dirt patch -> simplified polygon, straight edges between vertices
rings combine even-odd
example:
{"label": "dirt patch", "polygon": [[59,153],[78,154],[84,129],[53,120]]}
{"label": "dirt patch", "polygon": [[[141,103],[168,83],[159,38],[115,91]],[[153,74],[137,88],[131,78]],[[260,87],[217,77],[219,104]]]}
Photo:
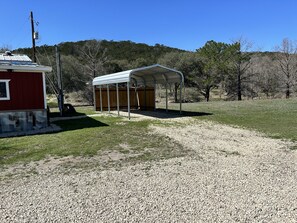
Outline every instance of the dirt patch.
{"label": "dirt patch", "polygon": [[215,153],[235,154],[239,155],[252,157],[257,154],[259,156],[266,154],[271,156],[278,152],[287,150],[295,144],[291,142],[265,137],[265,135],[258,132],[247,130],[209,122],[191,122],[188,120],[184,120],[188,124],[176,127],[171,127],[151,126],[152,131],[155,133],[167,136],[177,141],[185,147],[195,151],[200,154],[206,154],[204,155]]}
{"label": "dirt patch", "polygon": [[[124,164],[126,160],[132,158],[137,157],[142,155],[142,153],[137,153],[132,150],[131,146],[125,143],[123,143],[118,146],[118,150],[104,150],[98,153],[98,155],[90,157],[75,156],[59,157],[54,157],[50,156],[45,159],[37,161],[32,161],[28,163],[22,164],[17,164],[5,166],[2,167],[0,173],[0,179],[10,179],[22,177],[27,177],[38,174],[41,175],[52,174],[50,173],[56,172],[63,173],[71,171],[75,172],[81,169],[88,169],[96,167],[102,167],[103,169],[114,166],[113,164],[119,163]],[[146,150],[142,151],[146,153]]]}
{"label": "dirt patch", "polygon": [[[0,182],[1,187],[0,222],[36,222],[53,221],[62,222],[66,221],[101,222],[296,222],[297,216],[297,151],[290,149],[294,144],[290,142],[265,137],[265,135],[255,132],[209,122],[200,122],[192,120],[184,120],[173,125],[174,119],[150,127],[152,133],[167,137],[193,152],[183,157],[138,163],[131,165],[103,169],[97,168],[87,169],[83,171],[60,173],[53,171],[49,174],[36,174],[27,179],[23,178],[16,179],[11,182]],[[87,160],[96,159],[101,155],[108,160],[119,160],[125,157],[112,149]],[[56,162],[73,162],[77,158],[69,157],[64,159],[43,161],[40,165],[50,166]],[[127,151],[129,157],[130,145],[124,143],[119,145],[120,149]]]}

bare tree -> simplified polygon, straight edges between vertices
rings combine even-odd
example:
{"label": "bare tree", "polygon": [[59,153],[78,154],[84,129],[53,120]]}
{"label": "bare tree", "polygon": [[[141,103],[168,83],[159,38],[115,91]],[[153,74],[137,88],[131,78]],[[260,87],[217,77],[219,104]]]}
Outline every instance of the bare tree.
{"label": "bare tree", "polygon": [[83,73],[83,67],[78,60],[78,59],[70,55],[63,55],[61,58],[62,63],[63,67],[63,87],[66,92],[80,91],[86,88],[86,84],[89,79],[89,77],[84,75],[85,76],[81,76],[81,73]]}
{"label": "bare tree", "polygon": [[296,82],[297,64],[296,58],[297,46],[292,41],[287,38],[286,38],[282,41],[281,45],[275,47],[275,48],[277,52],[276,57],[279,73],[281,74],[281,78],[285,89],[285,93],[287,99],[291,96],[292,90]]}
{"label": "bare tree", "polygon": [[104,65],[107,61],[107,57],[106,55],[107,49],[102,46],[102,42],[101,41],[93,40],[89,40],[80,48],[79,49],[80,59],[83,63],[86,71],[86,74],[90,76],[91,78],[95,78],[98,74],[102,74],[101,75],[105,73],[104,69]]}
{"label": "bare tree", "polygon": [[10,45],[4,44],[0,47],[0,52],[11,51],[12,47]]}
{"label": "bare tree", "polygon": [[79,56],[79,58],[84,68],[84,76],[87,77],[87,86],[84,91],[84,96],[89,102],[93,104],[93,90],[91,82],[96,76],[105,74],[104,64],[107,62],[107,57],[106,55],[107,49],[102,46],[102,42],[101,41],[93,40],[89,40],[80,48],[78,48]]}
{"label": "bare tree", "polygon": [[[177,70],[181,70],[182,68],[183,63],[185,55],[185,53],[175,52],[172,52],[165,54],[163,57],[159,58],[158,63]],[[178,101],[178,89],[179,85],[180,84],[176,83],[174,85],[174,102],[177,103]],[[170,87],[170,92],[171,90],[171,85]]]}
{"label": "bare tree", "polygon": [[276,71],[277,67],[276,63],[272,60],[272,58],[271,54],[264,55],[266,54],[263,55],[257,55],[252,58],[253,63],[253,67],[255,75],[253,76],[253,80],[254,88],[255,88],[260,92],[265,94],[267,98],[271,97],[274,98],[277,93],[278,93],[280,85],[280,81]]}

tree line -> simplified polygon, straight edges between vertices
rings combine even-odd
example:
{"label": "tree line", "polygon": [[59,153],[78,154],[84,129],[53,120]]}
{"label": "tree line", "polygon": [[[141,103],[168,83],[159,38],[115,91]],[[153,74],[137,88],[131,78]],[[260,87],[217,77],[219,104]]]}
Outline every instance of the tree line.
{"label": "tree line", "polygon": [[159,63],[172,67],[181,71],[185,74],[186,86],[190,86],[196,88],[199,93],[204,97],[206,101],[209,101],[211,91],[217,88],[222,89],[226,99],[235,100],[241,100],[244,98],[255,98],[264,96],[268,98],[283,97],[289,98],[296,92],[297,74],[297,63],[296,46],[290,39],[284,39],[280,45],[275,48],[275,52],[256,52],[250,51],[251,45],[249,42],[242,39],[239,39],[230,44],[219,42],[209,41],[202,47],[193,52],[172,52],[165,55],[159,59]]}
{"label": "tree line", "polygon": [[[102,40],[92,40],[62,43],[58,45],[61,53],[64,91],[68,92],[79,91],[83,92],[83,96],[89,101],[92,102],[92,87],[91,82],[94,77],[130,69],[151,65],[157,63],[179,70],[185,75],[185,86],[196,89],[198,97],[202,97],[208,102],[211,98],[211,93],[216,89],[220,89],[225,98],[232,100],[241,100],[244,98],[255,98],[264,96],[268,98],[283,97],[289,98],[296,93],[297,73],[297,48],[292,40],[285,39],[276,47],[274,52],[266,52],[252,51],[252,45],[247,41],[243,39],[239,39],[230,43],[226,43],[213,41],[209,41],[202,47],[194,51],[186,51],[157,44],[154,46],[149,46],[145,44],[137,44],[130,41],[122,41],[118,42]],[[54,93],[54,89],[57,82],[55,72],[55,50],[54,46],[44,46],[37,47],[37,54],[38,62],[44,65],[48,65],[53,67],[53,72],[47,75],[47,83],[48,91]],[[15,53],[31,54],[31,49],[27,48],[14,50]],[[173,91],[177,92],[177,85]],[[175,94],[175,100],[177,100],[177,94]]]}

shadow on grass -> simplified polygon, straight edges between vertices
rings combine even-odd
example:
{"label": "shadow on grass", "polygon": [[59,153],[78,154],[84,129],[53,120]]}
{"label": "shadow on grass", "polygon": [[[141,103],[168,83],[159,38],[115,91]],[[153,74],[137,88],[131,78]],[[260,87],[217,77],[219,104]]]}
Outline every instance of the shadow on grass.
{"label": "shadow on grass", "polygon": [[166,109],[157,109],[154,111],[147,111],[135,110],[131,110],[131,113],[134,114],[138,114],[151,117],[163,119],[175,118],[184,117],[194,117],[205,116],[214,115],[211,113],[201,112],[183,111],[182,111],[181,115],[179,110],[171,110],[169,109],[166,113]]}
{"label": "shadow on grass", "polygon": [[50,112],[49,118],[50,116],[50,118],[69,117],[83,116],[86,114],[84,113],[77,112],[71,113],[64,113],[62,117],[61,117],[59,112]]}
{"label": "shadow on grass", "polygon": [[61,127],[62,129],[62,131],[69,131],[88,128],[100,127],[109,126],[108,124],[104,123],[90,117],[86,116],[85,117],[77,119],[62,120],[54,121],[53,123]]}

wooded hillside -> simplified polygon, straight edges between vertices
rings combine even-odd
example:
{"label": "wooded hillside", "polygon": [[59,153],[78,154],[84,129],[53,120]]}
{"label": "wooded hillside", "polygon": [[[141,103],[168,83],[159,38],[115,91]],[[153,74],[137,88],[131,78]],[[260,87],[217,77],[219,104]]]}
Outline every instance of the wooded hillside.
{"label": "wooded hillside", "polygon": [[[104,40],[100,41],[96,40],[88,40],[84,41],[59,43],[58,47],[61,55],[64,91],[68,93],[74,91],[82,91],[83,96],[90,102],[92,99],[92,95],[91,82],[94,77],[110,73],[119,72],[125,70],[156,64],[161,57],[168,53],[175,52],[183,52],[185,51],[158,44],[151,46],[141,43],[136,43],[129,41],[108,41]],[[54,67],[53,68],[53,72],[47,75],[47,80],[48,92],[54,93],[54,87],[57,83],[56,72],[55,46],[44,45],[36,47],[38,63]],[[14,51],[14,53],[24,54],[28,55],[32,58],[32,48],[21,48]]]}
{"label": "wooded hillside", "polygon": [[[188,96],[187,100],[198,100],[204,98],[208,101],[211,100],[213,92],[220,95],[220,98],[233,100],[235,99],[267,97],[267,98],[284,97],[288,98],[296,95],[297,71],[297,66],[296,47],[291,40],[284,39],[275,52],[253,52],[250,46],[247,42],[240,40],[230,44],[219,42],[209,41],[202,47],[193,52],[186,51],[157,44],[154,46],[126,41],[106,41],[90,40],[75,42],[65,42],[58,45],[61,55],[64,90],[67,92],[82,91],[85,98],[92,102],[92,93],[91,82],[94,77],[102,75],[154,64],[158,63],[182,71],[185,76],[185,83],[187,87],[192,87],[196,93]],[[37,47],[37,58],[39,63],[53,67],[53,72],[47,75],[48,92],[53,92],[56,81],[55,47],[46,45]],[[14,53],[21,53],[31,56],[32,50],[29,48],[15,50]]]}
{"label": "wooded hillside", "polygon": [[[104,51],[104,56],[110,63],[111,61],[115,62],[124,61],[130,63],[134,63],[141,60],[144,64],[150,65],[157,62],[160,57],[167,53],[172,52],[185,52],[185,51],[175,48],[168,47],[163,45],[157,44],[154,46],[150,46],[146,44],[142,43],[135,43],[131,41],[110,41],[104,40],[100,41],[94,40],[84,40],[86,41],[70,42],[65,42],[58,44],[59,50],[62,56],[67,56],[80,57],[83,49],[87,46],[91,46],[97,48],[99,44],[102,51]],[[51,57],[55,56],[55,46],[44,45],[36,47],[39,58],[47,55]],[[32,57],[32,48],[19,48],[13,52],[22,53],[28,55]],[[127,63],[126,66],[130,66]],[[94,51],[97,49],[92,49]],[[94,53],[96,52],[89,52]]]}

